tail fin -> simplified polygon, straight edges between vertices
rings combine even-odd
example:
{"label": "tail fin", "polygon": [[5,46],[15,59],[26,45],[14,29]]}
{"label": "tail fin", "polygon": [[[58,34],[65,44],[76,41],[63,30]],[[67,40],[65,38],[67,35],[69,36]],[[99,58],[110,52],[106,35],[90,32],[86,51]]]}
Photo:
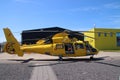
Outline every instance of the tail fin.
{"label": "tail fin", "polygon": [[10,54],[17,54],[19,56],[23,56],[23,53],[21,49],[20,48],[20,44],[19,43],[15,38],[11,32],[10,29],[6,28],[2,29],[4,30],[4,33],[7,41],[6,45],[5,45],[3,50],[6,52],[8,52]]}

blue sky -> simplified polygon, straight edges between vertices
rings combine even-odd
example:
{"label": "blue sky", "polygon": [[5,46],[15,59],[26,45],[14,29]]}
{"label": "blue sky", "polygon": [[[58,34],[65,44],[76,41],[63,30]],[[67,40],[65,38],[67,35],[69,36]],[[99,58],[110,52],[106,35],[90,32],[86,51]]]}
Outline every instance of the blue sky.
{"label": "blue sky", "polygon": [[96,24],[96,27],[101,28],[119,28],[120,30],[120,0],[0,0],[0,42],[1,42],[5,41],[4,36],[2,29],[6,27],[9,27],[17,38],[19,40],[21,39],[21,35],[20,34],[23,30],[36,29],[41,28],[52,27],[56,26],[73,30],[79,30],[83,31],[84,30],[88,30],[94,27],[94,24]]}

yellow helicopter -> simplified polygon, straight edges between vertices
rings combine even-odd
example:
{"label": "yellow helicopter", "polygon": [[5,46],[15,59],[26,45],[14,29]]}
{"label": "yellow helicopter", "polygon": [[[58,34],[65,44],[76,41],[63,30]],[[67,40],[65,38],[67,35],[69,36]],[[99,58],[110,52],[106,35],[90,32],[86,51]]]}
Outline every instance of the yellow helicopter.
{"label": "yellow helicopter", "polygon": [[78,39],[74,37],[70,38],[68,32],[66,31],[62,31],[64,32],[57,33],[51,38],[52,42],[53,43],[45,43],[46,40],[44,39],[40,39],[40,40],[36,42],[36,44],[27,45],[23,44],[25,45],[20,45],[20,44],[16,39],[11,32],[9,28],[4,28],[3,31],[4,29],[4,33],[7,41],[4,47],[3,51],[8,53],[11,54],[17,54],[17,55],[22,57],[23,56],[25,52],[34,53],[45,54],[53,56],[58,56],[60,61],[61,59],[62,61],[62,57],[73,57],[86,56],[90,56],[90,59],[93,59],[93,56],[96,54],[98,54],[98,50],[97,49],[92,47],[89,43],[88,41],[84,41],[78,40]]}

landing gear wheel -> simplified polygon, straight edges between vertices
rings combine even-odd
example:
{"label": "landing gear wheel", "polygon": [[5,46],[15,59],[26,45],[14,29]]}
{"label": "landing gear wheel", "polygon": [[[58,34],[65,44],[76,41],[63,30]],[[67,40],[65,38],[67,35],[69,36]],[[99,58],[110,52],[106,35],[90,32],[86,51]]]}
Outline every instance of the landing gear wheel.
{"label": "landing gear wheel", "polygon": [[90,56],[90,60],[93,60],[95,58],[92,56]]}
{"label": "landing gear wheel", "polygon": [[63,59],[61,55],[59,57],[59,61],[63,61]]}

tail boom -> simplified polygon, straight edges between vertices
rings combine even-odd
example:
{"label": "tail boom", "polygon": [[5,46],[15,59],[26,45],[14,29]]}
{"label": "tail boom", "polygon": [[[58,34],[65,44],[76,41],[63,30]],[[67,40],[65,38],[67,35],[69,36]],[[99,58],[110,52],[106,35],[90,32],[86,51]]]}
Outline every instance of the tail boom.
{"label": "tail boom", "polygon": [[4,33],[7,41],[4,47],[4,51],[9,53],[10,54],[17,54],[19,56],[23,56],[23,53],[21,49],[20,48],[20,44],[19,43],[13,35],[10,30],[11,29],[6,28],[2,29],[4,30]]}

